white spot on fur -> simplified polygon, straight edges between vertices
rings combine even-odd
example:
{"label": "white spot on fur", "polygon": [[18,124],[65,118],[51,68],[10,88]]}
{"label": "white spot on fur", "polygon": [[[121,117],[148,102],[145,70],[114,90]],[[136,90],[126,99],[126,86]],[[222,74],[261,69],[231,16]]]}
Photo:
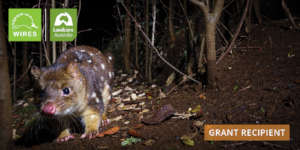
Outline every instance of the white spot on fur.
{"label": "white spot on fur", "polygon": [[98,98],[95,99],[96,103],[99,103],[100,102]]}
{"label": "white spot on fur", "polygon": [[93,53],[89,53],[89,54],[92,58],[94,55]]}
{"label": "white spot on fur", "polygon": [[112,72],[107,73],[109,74],[109,78],[112,78]]}
{"label": "white spot on fur", "polygon": [[111,96],[109,88],[110,88],[108,84],[107,83],[106,81],[104,84],[103,92],[101,92],[103,100],[104,106],[108,106],[107,105],[109,102]]}
{"label": "white spot on fur", "polygon": [[86,51],[82,49],[81,51],[80,49],[80,52],[84,52]]}
{"label": "white spot on fur", "polygon": [[96,93],[94,91],[91,96],[93,98],[95,98],[96,97]]}
{"label": "white spot on fur", "polygon": [[104,71],[105,69],[105,65],[101,63],[101,67]]}
{"label": "white spot on fur", "polygon": [[108,58],[111,62],[112,60],[112,56],[108,56]]}
{"label": "white spot on fur", "polygon": [[95,66],[93,67],[95,71],[98,71],[97,67]]}
{"label": "white spot on fur", "polygon": [[92,63],[92,60],[90,59],[87,60],[88,63]]}

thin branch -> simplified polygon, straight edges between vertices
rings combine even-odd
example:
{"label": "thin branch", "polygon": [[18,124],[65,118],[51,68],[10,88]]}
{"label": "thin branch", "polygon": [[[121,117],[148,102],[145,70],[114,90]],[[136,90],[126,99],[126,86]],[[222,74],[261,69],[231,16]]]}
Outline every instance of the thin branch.
{"label": "thin branch", "polygon": [[78,34],[85,32],[88,32],[94,30],[91,28],[87,28],[89,29],[86,29],[78,31]]}
{"label": "thin branch", "polygon": [[222,32],[219,28],[218,26],[216,27],[217,31],[224,41],[227,46],[228,44],[228,42],[226,38]]}
{"label": "thin branch", "polygon": [[155,31],[156,17],[156,11],[157,13],[156,8],[155,0],[152,2],[154,3],[153,6],[153,20],[152,31],[152,35],[151,44],[154,45],[155,37]]}
{"label": "thin branch", "polygon": [[164,56],[161,56],[158,50],[155,46],[151,44],[151,41],[149,38],[142,29],[141,25],[140,25],[132,15],[124,4],[124,3],[121,2],[121,4],[124,8],[127,13],[131,18],[137,26],[139,30],[140,31],[147,42],[150,43],[150,45],[154,50],[161,60],[163,61],[174,70],[180,74],[184,76],[187,76],[187,78],[197,83],[197,84],[201,84],[201,82],[189,76],[182,72],[174,66],[168,62],[165,58],[162,57]]}
{"label": "thin branch", "polygon": [[241,19],[239,23],[239,25],[233,38],[230,44],[227,49],[219,58],[216,62],[217,65],[225,56],[225,54],[226,56],[228,52],[231,51],[232,48],[235,42],[235,41],[237,38],[240,32],[242,26],[246,17],[246,15],[248,11],[249,4],[249,0],[247,0],[246,7],[245,5],[245,10]]}
{"label": "thin branch", "polygon": [[288,17],[292,24],[295,29],[299,29],[299,27],[295,22],[291,13],[285,2],[285,0],[282,0],[282,4],[281,2],[283,8],[285,11]]}
{"label": "thin branch", "polygon": [[45,16],[44,19],[44,26],[42,28],[42,35],[44,35],[43,41],[42,42],[43,50],[45,54],[46,62],[47,65],[50,65],[51,63],[49,59],[49,58],[46,48],[46,43],[45,45],[46,39],[46,31],[47,33],[46,26],[46,17],[45,19],[46,15],[46,10],[44,16]]}
{"label": "thin branch", "polygon": [[194,34],[192,29],[191,22],[188,17],[188,15],[182,4],[180,0],[178,0],[179,3],[184,14],[188,25],[189,31],[191,35],[191,40],[195,39],[194,38]]}
{"label": "thin branch", "polygon": [[17,83],[23,79],[26,75],[30,69],[33,62],[33,59],[31,59],[26,70],[24,72],[19,78],[19,79],[16,80],[12,83],[10,84],[14,84]]}
{"label": "thin branch", "polygon": [[233,38],[233,35],[231,31],[220,21],[219,24],[220,25],[230,34],[231,38]]}
{"label": "thin branch", "polygon": [[[154,45],[155,39],[155,33],[156,17],[156,12],[157,14],[156,7],[156,0],[153,0],[153,5],[152,3],[153,7],[152,14],[153,18],[152,33],[151,45]],[[152,54],[152,49],[149,49],[150,53],[149,54],[149,64],[148,73],[150,81],[152,80],[152,71],[151,66],[152,68],[152,56],[153,52]]]}

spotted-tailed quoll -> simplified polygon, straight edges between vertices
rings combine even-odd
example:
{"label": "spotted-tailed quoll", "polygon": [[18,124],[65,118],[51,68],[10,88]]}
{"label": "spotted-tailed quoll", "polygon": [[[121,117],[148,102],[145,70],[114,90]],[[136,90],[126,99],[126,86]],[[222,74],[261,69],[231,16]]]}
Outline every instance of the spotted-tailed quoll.
{"label": "spotted-tailed quoll", "polygon": [[[111,98],[111,82],[114,75],[112,67],[112,55],[107,56],[103,55],[98,49],[88,46],[77,46],[64,51],[53,65],[39,69],[38,67],[32,67],[31,72],[38,81],[43,93],[41,105],[41,113],[62,118],[73,115],[79,117],[85,128],[81,138],[94,138],[99,131],[101,124],[105,118],[105,113],[109,102]],[[66,127],[60,134],[56,140],[60,142],[74,138],[70,131],[70,128]]]}

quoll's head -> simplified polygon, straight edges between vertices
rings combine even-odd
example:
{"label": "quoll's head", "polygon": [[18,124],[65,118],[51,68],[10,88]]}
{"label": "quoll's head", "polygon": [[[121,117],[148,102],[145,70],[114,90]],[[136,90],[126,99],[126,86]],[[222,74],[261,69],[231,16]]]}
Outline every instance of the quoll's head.
{"label": "quoll's head", "polygon": [[43,93],[41,93],[42,104],[41,105],[41,111],[46,114],[53,115],[67,115],[81,110],[86,105],[86,101],[83,100],[86,98],[87,93],[86,80],[83,75],[80,71],[77,63],[71,63],[67,65],[55,65],[39,69],[38,67],[34,66],[31,68],[31,72],[34,77],[38,80]]}

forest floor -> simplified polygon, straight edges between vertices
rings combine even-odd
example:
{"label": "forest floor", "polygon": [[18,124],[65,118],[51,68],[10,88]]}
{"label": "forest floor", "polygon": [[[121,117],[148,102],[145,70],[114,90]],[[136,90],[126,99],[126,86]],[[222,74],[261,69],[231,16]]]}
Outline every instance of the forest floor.
{"label": "forest floor", "polygon": [[[103,131],[113,127],[121,127],[117,133],[89,140],[76,138],[73,140],[62,143],[51,142],[34,145],[30,147],[17,146],[13,145],[12,149],[43,149],[78,150],[84,149],[89,150],[112,149],[166,149],[164,150],[201,149],[275,149],[300,149],[300,55],[300,32],[298,32],[277,26],[256,26],[248,37],[240,37],[232,54],[227,55],[218,66],[218,90],[209,90],[203,91],[201,87],[191,84],[185,84],[180,86],[165,98],[159,97],[158,86],[149,90],[144,90],[146,94],[146,98],[140,99],[133,101],[123,101],[122,103],[135,107],[126,110],[118,107],[121,104],[117,102],[116,98],[112,101],[109,109],[108,118],[113,118],[119,116],[123,118],[112,122],[104,127]],[[218,142],[204,141],[202,123],[209,124],[290,124],[291,130],[290,141],[286,142],[243,141],[233,142]],[[169,117],[165,120],[154,125],[148,125],[141,122],[143,116],[153,113],[154,110],[158,110],[168,104],[172,105],[175,111],[180,114],[188,114],[190,108],[196,108],[201,106],[200,114],[193,117],[179,118]],[[23,105],[14,106],[14,127],[20,135],[24,129],[26,121],[23,117],[26,111],[19,111],[28,107]],[[191,146],[184,143],[180,138],[185,135],[194,135],[191,139],[195,144]],[[130,88],[137,89],[141,87],[135,82]],[[129,137],[133,136],[136,141],[130,145]]]}

